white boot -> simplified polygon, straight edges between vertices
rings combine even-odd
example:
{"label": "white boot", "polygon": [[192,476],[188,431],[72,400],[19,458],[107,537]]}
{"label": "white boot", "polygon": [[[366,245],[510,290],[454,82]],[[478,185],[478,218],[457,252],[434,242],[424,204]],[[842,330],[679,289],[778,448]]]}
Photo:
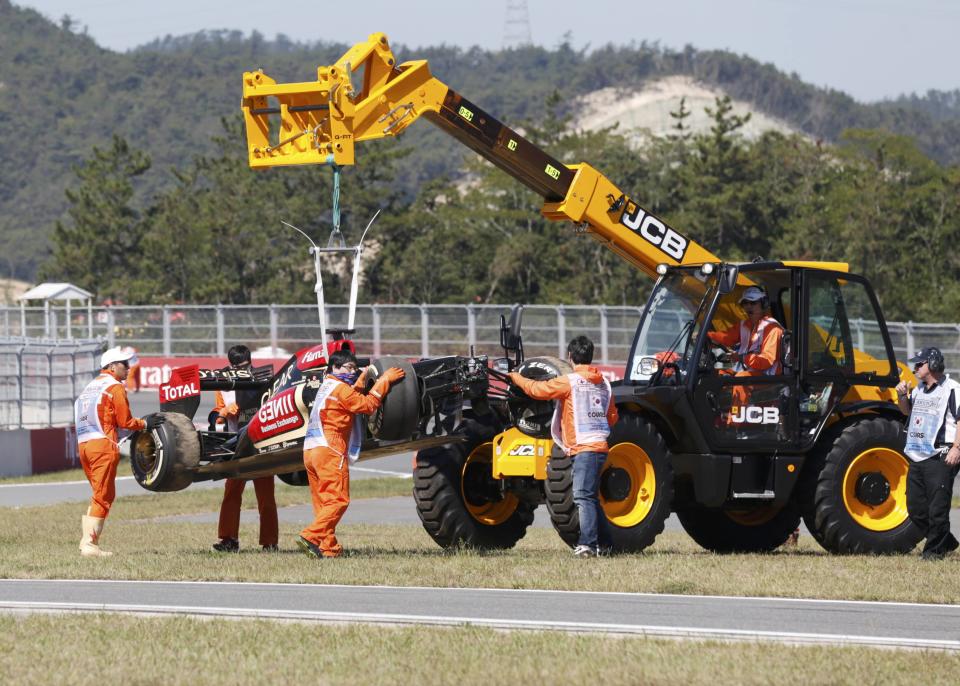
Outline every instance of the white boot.
{"label": "white boot", "polygon": [[99,546],[99,540],[104,524],[104,519],[83,515],[82,518],[82,529],[83,535],[81,539],[79,547],[80,553],[83,557],[109,557],[114,553],[103,551]]}

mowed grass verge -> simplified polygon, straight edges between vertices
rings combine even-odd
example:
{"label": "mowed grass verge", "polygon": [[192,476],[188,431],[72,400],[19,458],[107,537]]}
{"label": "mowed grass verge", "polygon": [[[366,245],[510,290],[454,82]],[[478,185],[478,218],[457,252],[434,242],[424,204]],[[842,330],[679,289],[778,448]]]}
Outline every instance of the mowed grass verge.
{"label": "mowed grass verge", "polygon": [[684,642],[532,632],[502,632],[481,628],[398,628],[280,622],[86,615],[0,616],[0,674],[8,684],[134,683],[139,684],[251,684],[280,683],[423,684],[566,683],[714,685],[718,683],[915,684],[921,673],[923,684],[955,684],[960,672],[960,656],[859,648],[799,647],[746,643]]}
{"label": "mowed grass verge", "polygon": [[[169,515],[217,512],[222,494],[219,490],[188,489],[182,492],[118,498],[106,526],[102,545],[116,555],[100,561],[80,558],[77,551],[84,502],[18,509],[0,509],[5,521],[0,530],[0,578],[79,578],[236,581],[542,589],[873,600],[960,603],[960,558],[954,556],[936,564],[922,561],[918,555],[879,557],[826,555],[810,537],[802,537],[798,547],[764,555],[717,555],[704,551],[682,532],[666,532],[644,553],[589,560],[575,559],[551,528],[532,528],[514,549],[492,552],[440,549],[419,525],[343,525],[337,532],[350,555],[334,561],[312,561],[298,552],[294,542],[303,524],[281,522],[281,552],[264,554],[257,549],[257,524],[241,526],[241,554],[216,554],[209,547],[216,538],[215,524],[170,522]],[[410,494],[410,480],[387,478],[354,481],[353,497]],[[276,484],[279,506],[309,503],[308,489]],[[244,497],[247,508],[256,505],[252,487]],[[413,498],[399,506],[414,508]]]}

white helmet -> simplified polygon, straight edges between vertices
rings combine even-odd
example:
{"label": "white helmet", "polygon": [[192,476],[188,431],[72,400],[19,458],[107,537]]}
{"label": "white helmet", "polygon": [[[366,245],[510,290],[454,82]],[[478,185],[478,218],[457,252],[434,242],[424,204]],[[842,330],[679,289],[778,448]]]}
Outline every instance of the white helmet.
{"label": "white helmet", "polygon": [[116,362],[129,362],[134,353],[125,351],[118,346],[108,349],[102,354],[101,359],[100,368],[103,369]]}

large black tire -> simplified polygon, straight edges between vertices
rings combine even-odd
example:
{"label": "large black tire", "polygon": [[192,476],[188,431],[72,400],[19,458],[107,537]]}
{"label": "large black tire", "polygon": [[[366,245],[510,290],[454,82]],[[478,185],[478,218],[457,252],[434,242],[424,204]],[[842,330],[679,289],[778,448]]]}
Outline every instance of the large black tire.
{"label": "large black tire", "polygon": [[418,514],[427,533],[441,548],[470,547],[480,549],[504,549],[513,547],[525,534],[533,520],[535,505],[524,501],[511,494],[502,495],[491,473],[492,439],[496,432],[491,428],[472,420],[465,420],[457,430],[468,438],[465,442],[419,451],[416,456],[413,491]]}
{"label": "large black tire", "polygon": [[781,546],[796,529],[800,521],[800,511],[792,501],[781,507],[768,506],[747,510],[728,511],[720,509],[695,507],[678,510],[677,515],[686,532],[703,548],[718,553],[755,553],[770,552]]}
{"label": "large black tire", "polygon": [[905,494],[908,459],[901,453],[905,440],[903,426],[899,421],[879,416],[860,418],[825,435],[808,457],[798,489],[797,496],[806,526],[820,545],[830,552],[840,554],[896,554],[910,552],[922,538],[922,534],[908,518]]}
{"label": "large black tire", "polygon": [[[618,552],[639,552],[652,545],[661,532],[670,513],[674,490],[674,476],[667,446],[655,426],[638,415],[623,413],[607,439],[611,449],[601,475],[601,502],[610,529],[614,550]],[[544,484],[547,508],[554,528],[568,545],[575,546],[579,537],[579,517],[573,498],[573,460],[567,456],[551,457]]]}
{"label": "large black tire", "polygon": [[300,471],[289,472],[277,475],[282,482],[292,486],[308,486],[309,484],[306,470],[298,470]]}
{"label": "large black tire", "polygon": [[[516,423],[521,432],[532,437],[543,438],[551,438],[551,426],[554,409],[554,401],[540,401],[531,399],[516,411]],[[555,357],[544,356],[525,359],[518,367],[516,371],[526,378],[539,381],[552,379],[573,372],[572,368],[567,362]]]}
{"label": "large black tire", "polygon": [[369,418],[368,424],[371,434],[376,438],[387,441],[409,439],[415,432],[420,420],[421,396],[416,373],[411,363],[404,358],[388,356],[375,359],[369,367],[367,380],[370,387],[383,372],[392,367],[400,367],[405,373],[405,377],[391,386],[380,407]]}
{"label": "large black tire", "polygon": [[131,438],[131,466],[134,477],[143,488],[157,492],[166,492],[182,490],[192,483],[194,471],[199,464],[201,448],[198,433],[191,420],[183,414],[172,412],[160,412],[166,421],[152,431],[137,432]]}

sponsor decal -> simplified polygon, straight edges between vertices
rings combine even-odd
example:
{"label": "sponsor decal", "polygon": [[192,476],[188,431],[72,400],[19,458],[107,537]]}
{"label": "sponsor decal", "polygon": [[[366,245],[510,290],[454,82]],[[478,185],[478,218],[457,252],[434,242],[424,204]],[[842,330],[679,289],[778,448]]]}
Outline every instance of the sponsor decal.
{"label": "sponsor decal", "polygon": [[530,444],[520,444],[515,446],[509,451],[508,455],[513,456],[535,456],[535,446]]}
{"label": "sponsor decal", "polygon": [[248,434],[254,443],[259,443],[266,439],[297,430],[303,427],[305,423],[304,416],[299,407],[296,397],[298,387],[291,387],[264,402],[248,426]]}
{"label": "sponsor decal", "polygon": [[760,424],[778,424],[780,419],[779,408],[775,407],[743,406],[735,407],[731,409],[731,421],[735,423]]}
{"label": "sponsor decal", "polygon": [[198,364],[173,369],[168,381],[161,385],[159,393],[161,404],[195,396],[200,394],[200,377]]}
{"label": "sponsor decal", "polygon": [[302,370],[314,368],[326,365],[326,358],[327,352],[324,345],[317,345],[298,354],[297,367]]}
{"label": "sponsor decal", "polygon": [[624,205],[624,210],[620,218],[620,223],[647,241],[678,262],[682,261],[689,244],[688,239],[670,227],[664,222],[634,202],[628,200]]}

